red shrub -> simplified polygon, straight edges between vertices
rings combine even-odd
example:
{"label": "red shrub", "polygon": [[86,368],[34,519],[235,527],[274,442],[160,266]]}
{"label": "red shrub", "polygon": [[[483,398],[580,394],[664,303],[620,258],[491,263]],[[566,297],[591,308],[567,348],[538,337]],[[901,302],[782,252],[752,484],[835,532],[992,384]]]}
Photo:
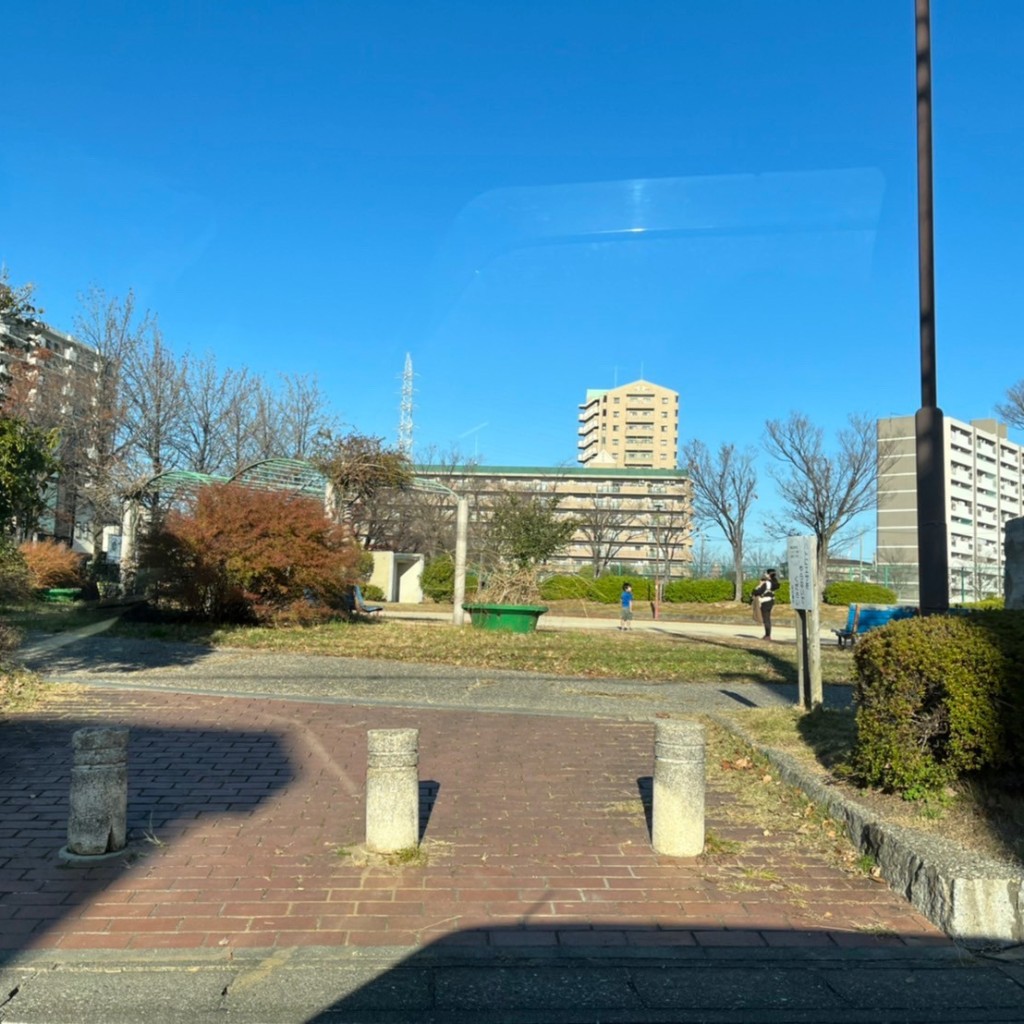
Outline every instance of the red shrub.
{"label": "red shrub", "polygon": [[57,541],[32,541],[21,544],[19,548],[28,568],[33,587],[43,589],[76,587],[82,584],[82,570],[83,556],[75,552],[68,546]]}
{"label": "red shrub", "polygon": [[326,518],[322,502],[285,493],[257,490],[231,484],[206,486],[197,493],[191,513],[170,513],[146,543],[142,553],[143,566],[159,570],[159,592],[191,612],[220,622],[267,619],[277,610],[306,597],[332,603],[343,588],[356,580],[359,548],[348,530]]}

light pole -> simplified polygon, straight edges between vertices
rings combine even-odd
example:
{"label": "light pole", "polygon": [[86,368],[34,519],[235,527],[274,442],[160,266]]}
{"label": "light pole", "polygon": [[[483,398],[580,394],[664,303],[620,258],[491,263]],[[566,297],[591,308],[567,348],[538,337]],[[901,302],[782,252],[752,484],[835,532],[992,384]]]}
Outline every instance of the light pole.
{"label": "light pole", "polygon": [[947,528],[945,516],[944,443],[943,414],[937,403],[934,274],[930,4],[929,0],[916,0],[917,130],[921,389],[922,405],[915,415],[919,584],[920,614],[944,613],[949,607]]}

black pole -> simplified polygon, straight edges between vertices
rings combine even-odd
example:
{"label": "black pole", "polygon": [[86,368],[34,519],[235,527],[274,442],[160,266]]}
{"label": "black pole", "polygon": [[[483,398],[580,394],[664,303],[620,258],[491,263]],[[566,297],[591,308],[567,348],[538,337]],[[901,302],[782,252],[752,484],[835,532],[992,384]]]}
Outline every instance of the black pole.
{"label": "black pole", "polygon": [[920,611],[925,615],[949,611],[949,576],[945,484],[945,452],[943,414],[937,403],[934,274],[930,0],[916,0],[917,134],[921,383],[921,406],[915,417],[917,465],[917,508]]}

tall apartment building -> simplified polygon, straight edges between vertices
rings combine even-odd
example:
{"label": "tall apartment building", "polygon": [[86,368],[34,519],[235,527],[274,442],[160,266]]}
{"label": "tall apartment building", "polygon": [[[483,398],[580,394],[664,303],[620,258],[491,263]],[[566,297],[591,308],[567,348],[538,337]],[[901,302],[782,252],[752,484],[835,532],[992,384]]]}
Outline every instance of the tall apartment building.
{"label": "tall apartment building", "polygon": [[[60,429],[64,455],[77,443],[83,447],[87,442],[79,440],[82,422],[95,399],[97,385],[103,371],[103,361],[95,349],[41,322],[18,317],[0,315],[0,402],[9,399],[18,407],[18,413],[40,427]],[[87,496],[81,493],[76,481],[66,474],[56,480],[49,496],[49,512],[40,524],[44,532],[73,544],[77,549],[87,551],[91,549],[90,511]]]}
{"label": "tall apartment building", "polygon": [[677,468],[679,436],[679,396],[676,391],[642,380],[611,389],[588,389],[585,402],[579,406],[578,462],[586,466],[613,466],[632,469],[643,468],[669,470]]}
{"label": "tall apartment building", "polygon": [[[963,603],[1002,593],[1004,566],[1004,523],[1024,514],[1024,447],[1008,440],[1006,426],[988,418],[964,422],[944,417],[943,463],[944,467],[951,604]],[[903,600],[918,598],[917,497],[915,422],[913,415],[879,420],[877,427],[879,445],[877,527],[877,558],[880,578],[889,578]]]}
{"label": "tall apartment building", "polygon": [[543,498],[558,497],[557,514],[577,519],[579,526],[566,548],[550,563],[553,570],[570,573],[593,567],[596,573],[611,571],[668,579],[688,575],[692,560],[691,487],[687,472],[675,469],[627,469],[614,467],[560,468],[471,466],[448,468],[421,465],[414,468],[417,479],[441,483],[470,498],[471,519],[477,523],[486,521],[492,501],[508,489]]}

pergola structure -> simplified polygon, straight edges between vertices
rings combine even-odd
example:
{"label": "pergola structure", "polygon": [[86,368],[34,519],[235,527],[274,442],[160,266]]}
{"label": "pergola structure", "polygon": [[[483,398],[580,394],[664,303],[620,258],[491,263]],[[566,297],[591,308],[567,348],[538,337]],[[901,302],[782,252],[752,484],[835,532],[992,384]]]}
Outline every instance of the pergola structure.
{"label": "pergola structure", "polygon": [[[130,567],[135,563],[142,496],[149,494],[164,495],[170,505],[188,498],[204,487],[215,484],[234,484],[260,490],[289,493],[320,499],[330,508],[332,485],[326,476],[309,461],[287,458],[268,458],[252,463],[231,476],[214,475],[182,470],[169,470],[151,477],[137,485],[124,496],[121,561]],[[453,624],[462,625],[464,621],[464,610],[468,520],[468,499],[436,480],[413,477],[411,485],[414,489],[447,495],[455,499],[457,504]]]}

